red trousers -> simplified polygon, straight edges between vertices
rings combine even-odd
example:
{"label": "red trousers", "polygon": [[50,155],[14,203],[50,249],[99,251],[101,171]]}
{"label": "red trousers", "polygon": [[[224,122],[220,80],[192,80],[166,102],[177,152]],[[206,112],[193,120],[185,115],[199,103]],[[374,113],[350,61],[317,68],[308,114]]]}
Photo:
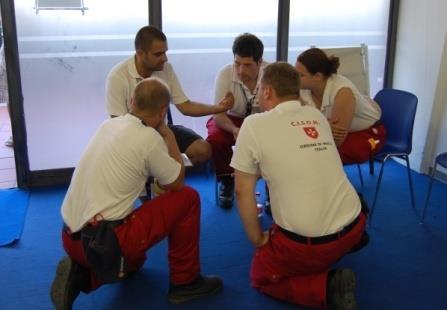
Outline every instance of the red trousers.
{"label": "red trousers", "polygon": [[[216,175],[220,175],[229,174],[233,173],[233,168],[229,167],[233,153],[232,146],[235,145],[235,140],[233,134],[223,130],[219,128],[212,117],[207,121],[208,136],[206,140],[211,145],[212,149],[212,155],[215,167]],[[227,115],[236,127],[240,128],[242,124],[244,119],[238,117]]]}
{"label": "red trousers", "polygon": [[326,307],[326,297],[327,275],[330,267],[347,253],[359,242],[364,231],[366,219],[365,215],[361,212],[359,221],[349,232],[337,240],[322,244],[305,244],[294,241],[285,236],[274,223],[270,231],[270,240],[266,245],[256,250],[252,263],[250,275],[252,286],[256,288],[263,293],[292,303],[313,307]]}
{"label": "red trousers", "polygon": [[386,131],[384,126],[380,124],[361,131],[353,132],[348,133],[346,139],[338,149],[343,164],[349,164],[362,163],[368,161],[370,157],[374,156],[383,146],[385,142],[386,136]]}
{"label": "red trousers", "polygon": [[[166,193],[146,202],[125,218],[122,224],[114,228],[123,255],[130,272],[140,270],[146,259],[146,251],[164,238],[168,236],[168,255],[170,274],[170,282],[174,284],[184,284],[192,281],[200,274],[199,247],[200,221],[200,199],[198,193],[190,187],[185,187],[180,191]],[[73,260],[89,270],[91,291],[97,288],[102,284],[86,260],[81,240],[75,240],[63,229],[62,237],[64,249]]]}

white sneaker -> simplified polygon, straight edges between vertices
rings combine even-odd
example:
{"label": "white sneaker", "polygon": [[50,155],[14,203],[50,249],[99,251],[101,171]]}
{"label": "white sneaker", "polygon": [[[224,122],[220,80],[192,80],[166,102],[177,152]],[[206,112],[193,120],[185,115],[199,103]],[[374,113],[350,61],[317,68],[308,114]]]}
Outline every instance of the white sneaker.
{"label": "white sneaker", "polygon": [[5,142],[5,146],[9,147],[13,147],[13,138],[11,135]]}

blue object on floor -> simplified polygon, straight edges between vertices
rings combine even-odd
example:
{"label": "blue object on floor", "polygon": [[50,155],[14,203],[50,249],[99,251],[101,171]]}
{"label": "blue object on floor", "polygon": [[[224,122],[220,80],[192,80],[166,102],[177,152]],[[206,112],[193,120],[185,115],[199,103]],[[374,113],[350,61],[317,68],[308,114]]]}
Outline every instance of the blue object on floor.
{"label": "blue object on floor", "polygon": [[14,242],[20,238],[23,230],[29,197],[29,192],[24,190],[16,189],[9,189],[7,190],[0,190],[0,246],[6,246]]}

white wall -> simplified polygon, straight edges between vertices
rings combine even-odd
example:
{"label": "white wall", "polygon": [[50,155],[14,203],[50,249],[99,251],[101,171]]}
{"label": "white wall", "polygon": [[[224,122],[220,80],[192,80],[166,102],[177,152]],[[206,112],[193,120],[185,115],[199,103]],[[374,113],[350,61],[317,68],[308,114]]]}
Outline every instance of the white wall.
{"label": "white wall", "polygon": [[[445,66],[447,59],[447,51],[444,47],[447,27],[447,19],[445,15],[447,8],[447,0],[431,0],[427,1],[411,0],[405,0],[400,2],[397,46],[394,71],[393,87],[409,91],[418,96],[419,100],[415,123],[413,138],[413,151],[411,157],[411,165],[414,170],[424,172],[432,161],[435,153],[442,151],[447,151],[447,111],[446,106],[447,102],[446,93],[441,86],[447,79],[447,72]],[[440,70],[442,62],[444,67]]]}

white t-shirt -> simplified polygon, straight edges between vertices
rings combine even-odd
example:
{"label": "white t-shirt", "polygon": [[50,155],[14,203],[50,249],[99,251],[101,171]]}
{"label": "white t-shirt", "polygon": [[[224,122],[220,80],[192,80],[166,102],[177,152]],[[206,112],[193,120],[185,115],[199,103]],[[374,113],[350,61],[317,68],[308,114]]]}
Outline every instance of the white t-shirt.
{"label": "white t-shirt", "polygon": [[149,176],[154,176],[162,184],[168,184],[174,182],[180,173],[181,167],[179,163],[169,156],[167,147],[163,139],[156,130],[143,124],[141,120],[130,114],[107,120],[102,124],[90,141],[76,168],[69,188],[64,200],[61,211],[64,222],[72,232],[78,231],[92,218],[99,212],[105,220],[116,220],[121,219],[128,215],[134,208],[134,202],[142,191]]}
{"label": "white t-shirt", "polygon": [[260,71],[258,75],[258,80],[257,85],[254,92],[252,94],[250,91],[242,82],[238,77],[233,64],[228,64],[221,69],[218,74],[216,79],[215,86],[215,103],[220,102],[225,96],[227,92],[232,92],[235,100],[233,108],[227,111],[227,114],[238,117],[244,118],[246,114],[246,108],[247,100],[253,100],[254,97],[253,107],[252,111],[257,113],[258,107],[258,103],[256,97],[257,92],[259,83],[261,76],[262,70],[269,64],[264,61],[261,65]]}
{"label": "white t-shirt", "polygon": [[[341,88],[349,88],[353,93],[355,100],[355,108],[354,115],[349,132],[354,132],[363,130],[368,128],[375,124],[381,118],[381,110],[379,105],[369,98],[361,94],[352,82],[348,79],[341,75],[333,74],[328,79],[324,91],[321,108],[321,112],[328,118],[330,118],[332,114],[332,109],[336,96]],[[303,101],[315,105],[315,104],[312,98],[310,90],[301,90],[300,96]]]}
{"label": "white t-shirt", "polygon": [[[117,116],[124,115],[130,111],[130,104],[133,92],[138,82],[140,82],[143,78],[138,74],[135,63],[135,55],[129,58],[113,67],[107,77],[106,86],[106,94],[107,114]],[[183,91],[176,75],[170,63],[165,63],[163,70],[153,72],[151,77],[156,77],[162,79],[168,86],[170,90],[171,99],[174,104],[179,104],[188,101],[188,99]]]}
{"label": "white t-shirt", "polygon": [[253,115],[246,118],[242,126],[237,139],[231,166],[240,171],[251,174],[260,174],[268,184],[274,221],[283,228],[301,235],[312,237],[330,234],[338,231],[351,222],[357,217],[361,210],[358,195],[345,174],[328,122],[318,110],[311,106],[302,106],[299,101],[288,101],[280,104],[270,111]]}

